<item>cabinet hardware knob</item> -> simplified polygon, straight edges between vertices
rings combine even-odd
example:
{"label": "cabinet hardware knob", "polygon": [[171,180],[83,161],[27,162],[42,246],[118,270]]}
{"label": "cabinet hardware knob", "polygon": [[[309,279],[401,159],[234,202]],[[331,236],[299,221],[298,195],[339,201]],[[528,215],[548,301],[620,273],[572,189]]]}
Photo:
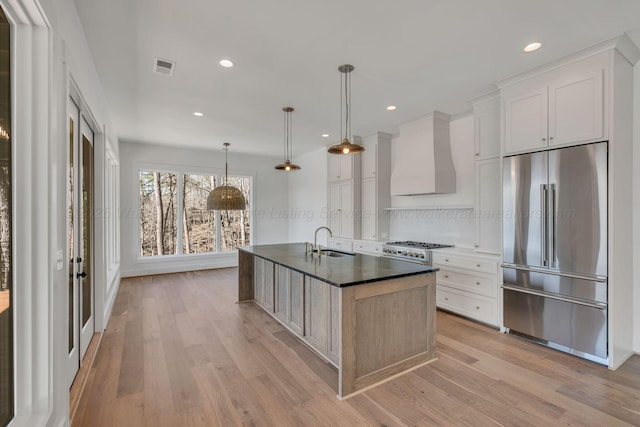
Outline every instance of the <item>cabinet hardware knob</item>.
{"label": "cabinet hardware knob", "polygon": [[479,153],[475,153],[475,156],[479,156]]}
{"label": "cabinet hardware knob", "polygon": [[545,139],[543,136],[542,141],[546,141],[546,137]]}
{"label": "cabinet hardware knob", "polygon": [[447,278],[450,276],[446,275],[443,277]]}
{"label": "cabinet hardware knob", "polygon": [[445,259],[445,262],[449,262],[449,260],[447,259]]}
{"label": "cabinet hardware knob", "polygon": [[481,265],[479,264],[477,264],[477,267],[481,267]]}
{"label": "cabinet hardware knob", "polygon": [[480,282],[476,282],[476,285],[480,285]]}
{"label": "cabinet hardware knob", "polygon": [[549,140],[553,140],[554,138],[553,137],[549,137]]}
{"label": "cabinet hardware knob", "polygon": [[473,246],[477,247],[475,248],[477,248],[480,246],[477,244]]}
{"label": "cabinet hardware knob", "polygon": [[445,297],[445,301],[448,301],[448,297]]}
{"label": "cabinet hardware knob", "polygon": [[476,306],[476,309],[480,309],[480,307],[478,306]]}

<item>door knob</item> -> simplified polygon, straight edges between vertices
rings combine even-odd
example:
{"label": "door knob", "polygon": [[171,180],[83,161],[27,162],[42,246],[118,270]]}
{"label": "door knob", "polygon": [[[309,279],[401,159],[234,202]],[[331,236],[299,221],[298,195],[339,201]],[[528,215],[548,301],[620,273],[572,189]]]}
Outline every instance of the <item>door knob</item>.
{"label": "door knob", "polygon": [[81,272],[83,273],[77,273],[76,276],[78,278],[84,278],[88,275],[87,274],[86,272]]}

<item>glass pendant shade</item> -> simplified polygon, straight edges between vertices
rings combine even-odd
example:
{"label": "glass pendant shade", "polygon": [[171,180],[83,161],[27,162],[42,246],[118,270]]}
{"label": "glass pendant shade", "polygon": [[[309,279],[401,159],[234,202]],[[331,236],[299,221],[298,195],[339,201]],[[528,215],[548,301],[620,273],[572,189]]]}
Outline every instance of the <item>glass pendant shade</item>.
{"label": "glass pendant shade", "polygon": [[246,201],[244,196],[238,188],[228,185],[228,169],[227,156],[229,143],[224,143],[225,157],[225,180],[224,184],[213,189],[210,193],[207,199],[207,210],[246,210]]}
{"label": "glass pendant shade", "polygon": [[[329,147],[328,152],[332,154],[357,154],[362,152],[366,149],[361,145],[352,143],[349,139],[351,132],[351,73],[354,69],[354,66],[349,64],[345,64],[338,67],[338,70],[341,74],[341,80],[340,84],[341,90],[341,133],[343,136],[342,142],[333,146]],[[342,120],[343,106],[342,101],[344,101],[344,129]]]}
{"label": "glass pendant shade", "polygon": [[290,159],[292,156],[292,126],[291,115],[294,110],[294,107],[283,107],[282,109],[284,112],[284,162],[275,166],[275,170],[292,171],[301,170],[301,167],[297,165],[291,163]]}

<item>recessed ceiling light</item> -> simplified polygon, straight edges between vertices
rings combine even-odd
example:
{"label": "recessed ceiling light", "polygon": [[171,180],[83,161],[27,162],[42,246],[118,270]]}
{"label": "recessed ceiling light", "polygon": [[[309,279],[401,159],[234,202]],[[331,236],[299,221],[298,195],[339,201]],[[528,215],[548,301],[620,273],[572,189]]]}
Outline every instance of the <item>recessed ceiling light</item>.
{"label": "recessed ceiling light", "polygon": [[527,53],[533,52],[539,49],[542,45],[542,43],[538,42],[535,42],[528,44],[524,47],[523,51]]}
{"label": "recessed ceiling light", "polygon": [[397,106],[393,105],[390,105],[386,107],[386,110],[391,111],[393,111],[397,109]]}
{"label": "recessed ceiling light", "polygon": [[223,59],[219,61],[219,65],[226,68],[230,68],[234,66],[234,64],[231,60],[227,59]]}
{"label": "recessed ceiling light", "polygon": [[322,134],[321,136],[324,138],[327,138],[331,135],[327,134]]}
{"label": "recessed ceiling light", "polygon": [[194,112],[193,115],[197,117],[202,117],[205,115],[201,112]]}

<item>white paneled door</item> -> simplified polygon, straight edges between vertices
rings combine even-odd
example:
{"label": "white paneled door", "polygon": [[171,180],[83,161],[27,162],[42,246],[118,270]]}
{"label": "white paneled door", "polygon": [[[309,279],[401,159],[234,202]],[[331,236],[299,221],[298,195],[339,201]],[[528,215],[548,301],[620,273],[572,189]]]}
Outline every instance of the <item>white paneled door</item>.
{"label": "white paneled door", "polygon": [[68,309],[68,385],[72,384],[95,330],[94,317],[94,252],[93,248],[94,222],[94,157],[93,150],[94,134],[76,104],[70,98],[69,103],[69,133],[67,209],[68,223],[67,255],[69,260]]}

